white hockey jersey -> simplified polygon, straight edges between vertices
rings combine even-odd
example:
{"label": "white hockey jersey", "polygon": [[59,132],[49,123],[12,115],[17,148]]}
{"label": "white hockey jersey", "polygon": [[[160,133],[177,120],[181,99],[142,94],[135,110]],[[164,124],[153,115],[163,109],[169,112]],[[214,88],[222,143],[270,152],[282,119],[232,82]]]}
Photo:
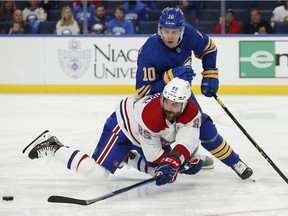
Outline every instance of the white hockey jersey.
{"label": "white hockey jersey", "polygon": [[200,142],[199,135],[199,130],[201,123],[201,115],[196,105],[189,99],[186,107],[179,117],[172,123],[163,117],[160,94],[155,94],[139,99],[137,95],[129,97],[121,101],[120,105],[116,109],[116,114],[118,123],[121,129],[134,145],[141,147],[147,161],[158,164],[161,156],[166,153],[161,146],[175,144],[174,150],[181,152],[185,160],[188,159],[193,152],[198,147]]}

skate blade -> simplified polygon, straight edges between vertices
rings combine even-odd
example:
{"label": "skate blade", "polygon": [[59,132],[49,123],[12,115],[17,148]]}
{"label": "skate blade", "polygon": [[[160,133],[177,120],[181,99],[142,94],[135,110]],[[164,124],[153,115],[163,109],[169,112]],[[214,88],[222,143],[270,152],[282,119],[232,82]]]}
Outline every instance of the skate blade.
{"label": "skate blade", "polygon": [[205,170],[214,169],[214,165],[213,164],[208,166],[204,166],[203,165],[202,170]]}

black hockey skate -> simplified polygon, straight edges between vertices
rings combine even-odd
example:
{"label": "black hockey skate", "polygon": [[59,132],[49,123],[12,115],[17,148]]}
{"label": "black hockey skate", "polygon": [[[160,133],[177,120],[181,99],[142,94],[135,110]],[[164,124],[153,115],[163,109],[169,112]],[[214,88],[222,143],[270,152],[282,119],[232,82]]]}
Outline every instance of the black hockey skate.
{"label": "black hockey skate", "polygon": [[138,153],[135,151],[133,150],[129,152],[124,159],[119,165],[118,168],[121,169],[123,168],[125,164],[128,165],[128,160],[130,159],[134,159],[137,155]]}
{"label": "black hockey skate", "polygon": [[237,173],[237,174],[240,178],[244,180],[248,178],[253,174],[253,170],[249,167],[240,159],[239,160],[239,161],[235,164],[230,167]]}
{"label": "black hockey skate", "polygon": [[55,153],[59,148],[65,146],[60,142],[59,142],[57,138],[55,136],[51,136],[48,130],[46,130],[41,134],[34,140],[22,151],[24,155],[27,150],[28,155],[27,155],[30,159],[34,159],[37,158],[37,159],[48,156],[49,157],[54,156]]}

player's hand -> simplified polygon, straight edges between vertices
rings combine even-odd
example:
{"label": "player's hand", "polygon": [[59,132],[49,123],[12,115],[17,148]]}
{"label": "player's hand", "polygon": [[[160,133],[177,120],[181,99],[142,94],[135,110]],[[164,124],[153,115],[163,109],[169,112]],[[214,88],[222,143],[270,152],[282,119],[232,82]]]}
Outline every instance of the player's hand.
{"label": "player's hand", "polygon": [[190,157],[188,161],[184,163],[181,167],[181,170],[184,169],[184,171],[181,171],[181,173],[189,175],[193,175],[197,173],[202,169],[203,165],[204,162],[198,158],[191,156],[193,157]]}
{"label": "player's hand", "polygon": [[264,27],[260,27],[258,31],[259,34],[267,34],[266,28],[263,26]]}
{"label": "player's hand", "polygon": [[172,154],[166,154],[168,155],[164,155],[160,161],[160,163],[156,169],[155,173],[156,183],[157,186],[160,186],[165,184],[174,182],[176,180],[178,172],[178,170],[181,164],[180,160],[174,155]]}
{"label": "player's hand", "polygon": [[163,79],[166,84],[174,78],[174,77],[178,77],[187,81],[188,81],[190,84],[193,79],[194,76],[196,75],[191,67],[192,66],[180,66],[173,69],[171,69],[167,71],[163,74]]}
{"label": "player's hand", "polygon": [[172,70],[174,77],[178,77],[187,81],[190,83],[191,83],[191,80],[192,82],[194,76],[196,76],[196,73],[195,75],[194,71],[191,66],[180,66],[178,67],[177,67],[173,69]]}
{"label": "player's hand", "polygon": [[201,90],[202,94],[208,97],[210,97],[214,96],[212,95],[217,93],[219,85],[218,74],[218,70],[209,70],[202,72],[203,78],[202,77]]}

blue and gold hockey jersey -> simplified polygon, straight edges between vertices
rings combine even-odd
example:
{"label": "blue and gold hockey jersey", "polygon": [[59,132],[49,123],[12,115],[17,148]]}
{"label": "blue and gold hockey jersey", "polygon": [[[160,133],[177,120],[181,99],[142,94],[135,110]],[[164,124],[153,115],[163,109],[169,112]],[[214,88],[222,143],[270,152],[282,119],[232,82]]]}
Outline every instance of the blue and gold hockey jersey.
{"label": "blue and gold hockey jersey", "polygon": [[185,31],[181,42],[173,49],[167,47],[164,43],[159,35],[155,34],[150,37],[139,51],[137,64],[136,85],[137,92],[140,98],[144,97],[146,95],[158,93],[163,91],[166,82],[163,79],[163,74],[168,70],[181,66],[192,65],[191,58],[192,53],[198,58],[202,60],[202,66],[205,71],[218,71],[216,67],[216,61],[217,49],[213,41],[207,36],[201,33],[189,24],[185,24]]}

